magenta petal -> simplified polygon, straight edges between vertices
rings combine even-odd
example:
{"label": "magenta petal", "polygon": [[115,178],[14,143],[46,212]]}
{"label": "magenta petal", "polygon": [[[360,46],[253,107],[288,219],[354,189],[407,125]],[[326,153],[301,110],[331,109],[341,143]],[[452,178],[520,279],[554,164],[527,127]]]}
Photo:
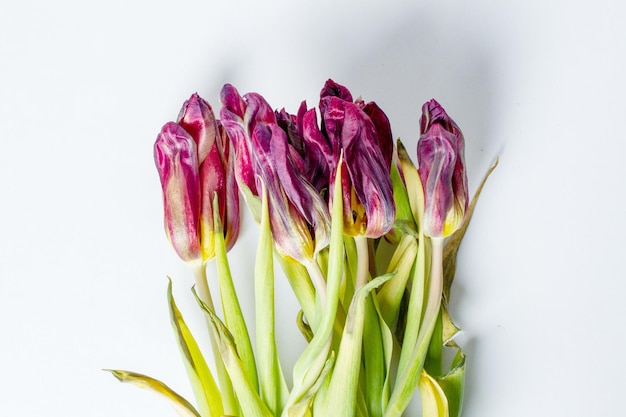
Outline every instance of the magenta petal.
{"label": "magenta petal", "polygon": [[235,159],[231,144],[225,131],[220,127],[221,138],[224,149],[223,155],[226,166],[226,189],[224,214],[222,218],[225,225],[225,239],[227,250],[230,250],[236,241],[240,232],[241,222],[239,189],[238,188],[235,176]]}
{"label": "magenta petal", "polygon": [[249,129],[244,120],[246,112],[246,104],[235,88],[228,84],[223,87],[221,94],[222,106],[220,113],[221,123],[232,143],[234,149],[235,159],[235,175],[239,184],[244,185],[253,193],[251,194],[258,196],[258,192],[256,186],[256,181],[250,146]]}
{"label": "magenta petal", "polygon": [[[356,104],[331,96],[320,99],[320,108],[324,109],[323,113],[324,129],[333,148],[334,160],[338,161],[340,152],[343,151],[345,164],[342,179],[344,206],[344,225],[346,233],[374,238],[380,237],[391,229],[395,220],[395,209],[388,166],[381,149],[375,125],[365,112]],[[338,167],[333,166],[332,180]]]}
{"label": "magenta petal", "polygon": [[346,87],[339,84],[335,82],[331,79],[328,79],[325,84],[320,93],[320,98],[329,97],[337,97],[345,101],[352,102],[353,100],[352,96],[350,92]]}
{"label": "magenta petal", "polygon": [[239,233],[240,221],[238,188],[234,179],[234,161],[230,152],[230,141],[221,128],[220,128],[213,146],[200,168],[200,174],[202,194],[201,229],[201,240],[204,259],[209,259],[215,256],[213,233],[220,231],[213,212],[213,202],[216,197],[222,229],[221,231],[224,235],[228,251],[233,245]]}
{"label": "magenta petal", "polygon": [[314,253],[313,237],[308,229],[305,219],[288,197],[284,184],[285,178],[281,177],[277,171],[276,166],[287,164],[287,141],[285,133],[277,125],[257,124],[252,136],[253,146],[259,182],[257,188],[261,188],[263,182],[267,191],[270,214],[270,223],[275,244],[279,252],[300,261],[313,257]]}
{"label": "magenta petal", "polygon": [[367,220],[366,236],[375,238],[381,236],[390,230],[395,220],[395,208],[389,171],[378,142],[376,129],[367,115],[354,104],[348,103],[345,106],[345,119],[342,132],[342,140],[345,161],[355,193],[365,208]]}
{"label": "magenta petal", "polygon": [[217,133],[217,126],[214,114],[209,104],[195,92],[184,104],[179,114],[177,122],[181,126],[190,134],[197,144],[198,150],[198,160],[201,165],[213,146]]}
{"label": "magenta petal", "polygon": [[299,113],[297,121],[298,129],[301,133],[304,143],[304,147],[306,154],[304,160],[304,171],[306,179],[312,184],[319,193],[324,193],[328,190],[331,170],[331,165],[333,162],[333,153],[327,138],[323,135],[318,126],[317,117],[315,109],[311,109],[307,111]]}
{"label": "magenta petal", "polygon": [[373,102],[366,103],[362,109],[372,121],[375,127],[377,134],[379,146],[389,172],[390,171],[394,145],[390,122],[386,115],[378,105]]}
{"label": "magenta petal", "polygon": [[164,207],[164,220],[166,233],[174,249],[183,260],[188,261],[196,260],[201,256],[199,244],[198,227],[200,207],[200,189],[196,143],[190,135],[176,123],[170,122],[162,127],[154,146],[154,158],[160,177],[163,191]]}

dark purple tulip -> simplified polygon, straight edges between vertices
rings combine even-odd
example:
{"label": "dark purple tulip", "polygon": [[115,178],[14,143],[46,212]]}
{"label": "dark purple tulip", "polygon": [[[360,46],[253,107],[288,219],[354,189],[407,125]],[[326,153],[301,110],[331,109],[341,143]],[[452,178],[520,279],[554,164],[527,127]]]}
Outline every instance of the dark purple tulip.
{"label": "dark purple tulip", "polygon": [[[267,191],[272,233],[278,249],[281,253],[300,261],[314,257],[315,253],[328,244],[330,232],[330,220],[327,206],[319,193],[303,175],[304,160],[299,152],[290,142],[287,133],[298,136],[292,138],[292,142],[300,139],[296,128],[290,125],[294,120],[285,113],[279,118],[287,130],[281,128],[274,112],[262,96],[251,92],[238,99],[232,96],[238,94],[234,88],[227,86],[223,92],[223,100],[224,106],[221,113],[224,126],[235,146],[237,164],[249,164],[248,166],[236,168],[238,172],[251,172],[255,177],[254,189],[259,192],[264,184]],[[229,103],[243,103],[244,114],[235,116]],[[245,144],[236,142],[244,140]]]}
{"label": "dark purple tulip", "polygon": [[[395,220],[395,208],[390,177],[389,173],[393,148],[388,120],[382,111],[374,104],[363,105],[361,101],[354,103],[346,98],[352,99],[348,89],[328,80],[321,93],[320,108],[323,124],[322,132],[326,135],[333,155],[330,162],[331,176],[331,185],[338,167],[337,163],[342,152],[344,160],[342,179],[344,214],[344,229],[346,234],[377,238],[388,232],[392,227]],[[376,120],[376,122],[362,109],[367,108]],[[309,132],[315,135],[315,129],[309,124]]]}

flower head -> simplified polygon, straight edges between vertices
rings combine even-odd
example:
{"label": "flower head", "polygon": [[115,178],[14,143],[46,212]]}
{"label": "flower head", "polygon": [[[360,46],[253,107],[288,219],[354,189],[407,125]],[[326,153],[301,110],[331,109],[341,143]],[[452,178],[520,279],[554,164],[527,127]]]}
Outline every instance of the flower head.
{"label": "flower head", "polygon": [[[390,177],[391,158],[393,150],[391,131],[388,120],[380,108],[373,103],[364,104],[360,99],[355,103],[351,101],[351,95],[346,88],[328,80],[321,93],[320,106],[322,117],[322,129],[319,133],[310,119],[305,125],[305,137],[319,138],[321,132],[327,139],[332,156],[329,161],[331,172],[330,184],[333,184],[335,175],[338,169],[342,169],[343,204],[344,210],[344,231],[351,235],[361,235],[372,238],[377,238],[390,231],[395,219],[395,208]],[[342,166],[337,165],[342,152],[344,157],[344,162]]]}
{"label": "flower head", "polygon": [[[234,87],[227,85],[222,89],[222,102],[221,119],[235,149],[238,180],[250,189],[256,197],[260,197],[259,192],[264,186],[267,191],[271,230],[277,248],[282,254],[300,261],[313,257],[315,253],[327,245],[329,240],[329,215],[327,207],[319,193],[303,175],[303,160],[293,144],[300,137],[289,140],[288,134],[297,135],[296,131],[284,130],[279,124],[276,115],[264,98],[256,93],[247,93],[242,98]],[[288,127],[285,123],[290,120],[282,120],[281,124]],[[285,115],[284,119],[291,119]]]}
{"label": "flower head", "polygon": [[[188,261],[199,259],[205,261],[215,257],[214,242],[214,233],[224,233],[227,250],[232,247],[239,233],[240,222],[238,189],[234,177],[232,156],[219,123],[215,118],[210,105],[197,94],[193,94],[184,104],[180,112],[176,123],[170,122],[165,125],[155,144],[155,159],[161,178],[164,196],[166,230],[174,247],[181,258]],[[174,225],[179,223],[185,224],[184,229],[177,225],[178,234],[184,237],[171,238]],[[219,219],[214,218],[213,201],[217,199]],[[176,157],[175,153],[178,148],[185,149],[184,158]],[[174,198],[177,194],[183,196]],[[170,178],[178,179],[173,182]]]}
{"label": "flower head", "polygon": [[423,105],[420,123],[421,135],[417,145],[418,169],[424,191],[425,199],[424,228],[425,234],[434,237],[445,237],[450,235],[459,228],[463,221],[468,202],[468,189],[464,157],[464,138],[458,126],[447,114],[440,104],[433,99]]}

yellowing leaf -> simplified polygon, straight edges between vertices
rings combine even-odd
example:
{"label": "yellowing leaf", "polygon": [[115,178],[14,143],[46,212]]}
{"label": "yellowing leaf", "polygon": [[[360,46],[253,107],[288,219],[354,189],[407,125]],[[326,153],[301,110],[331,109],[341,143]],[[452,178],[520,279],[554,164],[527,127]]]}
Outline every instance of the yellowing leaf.
{"label": "yellowing leaf", "polygon": [[190,403],[166,385],[160,381],[142,374],[121,370],[113,370],[105,369],[123,383],[130,383],[143,389],[151,391],[167,399],[181,417],[201,417],[200,415]]}

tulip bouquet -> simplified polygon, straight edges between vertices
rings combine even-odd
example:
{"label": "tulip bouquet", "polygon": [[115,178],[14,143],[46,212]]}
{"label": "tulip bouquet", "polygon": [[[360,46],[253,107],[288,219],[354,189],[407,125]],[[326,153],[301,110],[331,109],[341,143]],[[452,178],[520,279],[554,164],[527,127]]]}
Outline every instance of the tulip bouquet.
{"label": "tulip bouquet", "polygon": [[[195,396],[195,406],[157,379],[129,371],[110,370],[117,378],[154,391],[169,399],[181,416],[322,417],[346,416],[383,417],[401,416],[417,390],[421,398],[422,417],[459,416],[462,407],[466,357],[453,339],[459,331],[447,313],[457,254],[476,202],[469,203],[464,157],[464,138],[458,126],[434,99],[422,105],[416,167],[401,142],[394,143],[387,115],[373,102],[354,99],[348,89],[328,79],[321,91],[319,107],[308,109],[304,101],[295,115],[275,110],[257,93],[240,94],[231,84],[222,87],[219,121],[208,103],[195,93],[183,106],[176,122],[165,123],[154,144],[154,155],[163,190],[166,234],[176,252],[196,274],[193,292],[207,324],[213,358],[208,361],[185,322],[173,298],[171,280],[167,291],[171,321]],[[298,330],[308,343],[293,367],[289,385],[280,363],[275,337],[276,310],[274,296],[275,260],[280,266],[302,310],[295,320]],[[240,226],[240,194],[260,228],[253,276],[232,276],[227,253],[237,240]],[[254,281],[256,340],[250,339],[233,280]],[[209,287],[205,265],[214,259],[218,278]],[[219,294],[221,310],[216,310],[212,294]],[[477,197],[493,166],[476,193]]]}

